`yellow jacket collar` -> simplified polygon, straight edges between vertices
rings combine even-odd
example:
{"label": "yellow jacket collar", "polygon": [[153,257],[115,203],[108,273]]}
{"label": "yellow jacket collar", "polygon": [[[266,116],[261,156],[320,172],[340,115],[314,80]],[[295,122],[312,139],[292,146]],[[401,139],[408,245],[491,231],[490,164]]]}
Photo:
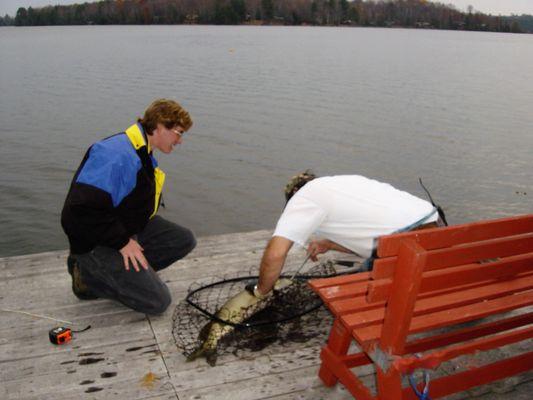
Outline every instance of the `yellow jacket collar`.
{"label": "yellow jacket collar", "polygon": [[136,151],[143,146],[147,146],[148,153],[151,153],[151,147],[146,136],[145,137],[144,131],[140,123],[135,123],[127,129],[125,132]]}

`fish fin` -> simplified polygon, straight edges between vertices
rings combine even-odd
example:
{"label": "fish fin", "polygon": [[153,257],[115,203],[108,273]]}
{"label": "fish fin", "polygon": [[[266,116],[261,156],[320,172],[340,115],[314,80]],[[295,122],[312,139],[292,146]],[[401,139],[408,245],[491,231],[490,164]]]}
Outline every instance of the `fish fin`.
{"label": "fish fin", "polygon": [[200,330],[198,337],[198,338],[200,342],[204,342],[207,338],[209,334],[209,332],[213,323],[212,321],[208,323]]}
{"label": "fish fin", "polygon": [[198,346],[192,353],[188,355],[186,359],[188,362],[194,360],[199,357],[203,356],[203,355],[205,351],[205,343],[209,334],[212,324],[212,322],[208,322],[200,331],[198,337]]}

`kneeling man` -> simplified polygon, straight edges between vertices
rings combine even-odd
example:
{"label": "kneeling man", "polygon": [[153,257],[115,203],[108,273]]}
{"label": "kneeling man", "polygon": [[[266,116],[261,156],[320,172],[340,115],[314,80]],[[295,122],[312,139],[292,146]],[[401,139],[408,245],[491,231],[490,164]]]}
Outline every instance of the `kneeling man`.
{"label": "kneeling man", "polygon": [[182,138],[192,125],[192,120],[188,112],[173,100],[160,99],[153,102],[138,121],[124,131],[93,144],[87,152],[73,178],[62,212],[62,226],[69,239],[70,253],[67,262],[74,294],[81,299],[107,298],[116,300],[137,311],[149,314],[161,314],[171,302],[169,290],[156,273],[185,256],[195,247],[196,241],[190,230],[156,215],[161,201],[161,196],[165,175],[158,165],[153,153],[155,149],[167,154],[182,142]]}

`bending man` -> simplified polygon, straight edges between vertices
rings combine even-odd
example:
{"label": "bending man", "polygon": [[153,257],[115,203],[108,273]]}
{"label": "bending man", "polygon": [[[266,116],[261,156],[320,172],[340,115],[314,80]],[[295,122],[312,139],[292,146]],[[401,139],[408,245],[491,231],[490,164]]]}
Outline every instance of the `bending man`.
{"label": "bending man", "polygon": [[285,188],[287,204],[278,222],[273,236],[266,247],[261,261],[259,282],[254,291],[257,297],[268,295],[280,275],[288,253],[294,243],[304,247],[312,235],[317,235],[321,239],[311,241],[306,248],[314,262],[318,255],[331,250],[357,254],[365,258],[371,257],[374,247],[374,241],[377,237],[401,230],[418,229],[437,226],[438,215],[435,208],[428,202],[403,191],[399,190],[388,184],[356,175],[333,176],[317,178],[311,172],[307,171],[292,178]]}
{"label": "bending man", "polygon": [[116,300],[137,311],[150,314],[161,314],[171,302],[169,290],[156,273],[185,256],[195,247],[196,241],[191,231],[156,215],[161,201],[161,193],[165,175],[158,167],[153,151],[158,150],[164,153],[171,153],[174,147],[182,142],[182,136],[193,125],[189,113],[173,100],[160,99],[152,103],[138,121],[123,132],[99,141],[90,147],[75,174],[63,208],[61,222],[70,244],[70,254],[67,261],[68,271],[71,275],[73,292],[79,298],[85,300],[101,297]]}

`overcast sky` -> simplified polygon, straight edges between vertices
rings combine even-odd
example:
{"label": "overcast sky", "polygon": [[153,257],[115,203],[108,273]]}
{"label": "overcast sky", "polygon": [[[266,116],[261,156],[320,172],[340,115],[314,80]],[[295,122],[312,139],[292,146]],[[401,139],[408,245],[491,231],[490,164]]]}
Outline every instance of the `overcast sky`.
{"label": "overcast sky", "polygon": [[[486,13],[506,15],[515,14],[533,14],[533,0],[440,0],[438,1],[447,4],[453,4],[459,9],[464,11],[470,4],[477,10]],[[8,14],[15,17],[16,12],[19,7],[41,7],[47,5],[67,4],[82,3],[86,1],[91,3],[91,0],[0,0],[0,15]]]}

